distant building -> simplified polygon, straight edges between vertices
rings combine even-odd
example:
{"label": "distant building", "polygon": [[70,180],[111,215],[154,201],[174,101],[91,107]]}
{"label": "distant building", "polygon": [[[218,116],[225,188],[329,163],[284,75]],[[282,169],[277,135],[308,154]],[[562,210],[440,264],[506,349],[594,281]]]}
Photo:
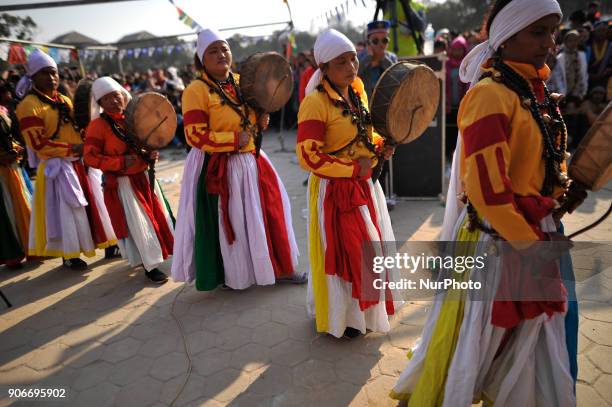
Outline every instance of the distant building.
{"label": "distant building", "polygon": [[125,48],[131,46],[145,47],[152,46],[156,46],[160,44],[167,43],[167,41],[163,41],[157,40],[156,36],[147,31],[142,31],[130,34],[129,34],[122,37],[117,41],[117,45],[121,48]]}
{"label": "distant building", "polygon": [[72,31],[65,34],[59,36],[50,41],[52,43],[66,45],[70,45],[79,47],[96,45],[100,45],[100,42],[76,31]]}

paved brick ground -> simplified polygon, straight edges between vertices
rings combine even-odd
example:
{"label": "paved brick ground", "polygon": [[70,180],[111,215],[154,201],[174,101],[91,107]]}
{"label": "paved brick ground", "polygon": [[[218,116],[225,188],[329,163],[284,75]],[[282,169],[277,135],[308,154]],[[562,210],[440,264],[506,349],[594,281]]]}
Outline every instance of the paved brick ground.
{"label": "paved brick ground", "polygon": [[[49,404],[84,406],[165,406],[171,403],[189,375],[184,391],[174,405],[179,406],[391,406],[396,404],[386,396],[406,362],[406,350],[418,337],[430,306],[427,302],[410,302],[392,321],[392,331],[387,335],[371,334],[353,341],[339,340],[317,335],[305,311],[306,286],[283,285],[250,289],[244,292],[220,291],[201,293],[188,286],[171,282],[158,288],[149,284],[140,269],[131,269],[123,260],[105,261],[101,254],[89,260],[90,270],[82,274],[61,269],[60,260],[50,260],[15,273],[0,267],[0,287],[14,303],[14,308],[0,310],[0,405],[44,405],[37,402],[8,400],[7,388],[20,386],[61,387],[67,390],[67,400]],[[609,406],[612,395],[612,271],[608,269],[579,283],[581,310],[579,406]],[[264,145],[284,180],[293,204],[293,222],[301,252],[300,270],[308,270],[306,231],[303,213],[306,189],[301,185],[306,176],[292,160],[294,154],[274,152],[278,145],[275,135],[266,135]],[[398,240],[430,240],[437,237],[444,209],[438,202],[402,201],[391,214]],[[166,150],[158,169],[158,174],[175,211],[178,203],[184,155],[176,150]],[[573,231],[595,219],[612,200],[612,191],[608,189],[590,197],[577,213],[565,219],[567,230]],[[579,238],[585,240],[612,241],[612,220]],[[191,372],[180,332],[171,314],[175,298],[174,312],[180,316],[192,362]],[[286,144],[292,147],[296,135],[287,133]],[[578,268],[588,264],[577,261]]]}

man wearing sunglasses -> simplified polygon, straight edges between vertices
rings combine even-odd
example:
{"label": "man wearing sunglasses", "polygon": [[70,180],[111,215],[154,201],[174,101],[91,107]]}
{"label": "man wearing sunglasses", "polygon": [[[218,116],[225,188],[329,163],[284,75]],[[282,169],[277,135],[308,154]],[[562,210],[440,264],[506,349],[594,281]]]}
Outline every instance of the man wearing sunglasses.
{"label": "man wearing sunglasses", "polygon": [[374,21],[368,24],[367,29],[367,54],[360,59],[358,75],[363,81],[368,98],[371,98],[374,87],[384,70],[397,61],[397,56],[391,52],[387,51],[388,45],[390,40],[389,37],[390,22],[385,20],[380,21]]}
{"label": "man wearing sunglasses", "polygon": [[[368,99],[371,100],[373,90],[379,78],[385,70],[397,61],[397,56],[393,53],[387,50],[390,40],[389,38],[390,22],[386,20],[370,22],[367,27],[367,53],[364,57],[360,58],[358,75],[363,81]],[[387,176],[389,169],[389,164],[385,160],[382,173],[379,179],[386,196],[389,197],[389,189],[387,183]],[[393,209],[394,201],[387,199],[387,205],[389,210]]]}

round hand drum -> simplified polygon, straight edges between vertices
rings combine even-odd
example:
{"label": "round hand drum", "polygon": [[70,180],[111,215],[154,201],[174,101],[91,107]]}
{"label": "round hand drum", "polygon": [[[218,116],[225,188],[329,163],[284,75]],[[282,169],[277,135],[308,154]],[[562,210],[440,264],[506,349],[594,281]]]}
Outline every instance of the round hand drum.
{"label": "round hand drum", "polygon": [[169,144],[175,135],[177,124],[177,118],[174,108],[167,98],[160,94],[155,92],[147,92],[134,97],[130,101],[125,111],[127,129],[129,134],[137,139],[139,143],[151,149],[159,149],[164,147]]}
{"label": "round hand drum", "polygon": [[266,52],[264,53],[256,53],[249,57],[241,66],[240,89],[247,103],[251,106],[259,110],[267,113],[274,112],[281,109],[290,99],[293,88],[293,77],[290,65],[280,54],[273,52]]}
{"label": "round hand drum", "polygon": [[371,104],[371,112],[373,125],[377,132],[393,144],[405,144],[413,141],[422,135],[435,116],[440,101],[440,84],[433,70],[426,66],[402,61],[393,65],[383,72],[377,83],[373,92]]}
{"label": "round hand drum", "polygon": [[612,103],[611,101],[600,115],[578,146],[569,166],[568,173],[570,178],[584,185],[590,190],[595,192],[606,185],[612,178]]}

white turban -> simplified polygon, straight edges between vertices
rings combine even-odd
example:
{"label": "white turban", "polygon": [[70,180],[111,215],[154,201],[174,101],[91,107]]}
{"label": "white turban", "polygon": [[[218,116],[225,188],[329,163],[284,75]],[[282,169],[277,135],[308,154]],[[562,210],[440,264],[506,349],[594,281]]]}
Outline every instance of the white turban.
{"label": "white turban", "polygon": [[18,83],[16,89],[16,93],[19,98],[23,98],[28,93],[32,87],[32,82],[31,78],[42,69],[49,67],[57,69],[57,64],[50,56],[39,49],[35,49],[29,56],[28,62],[26,66],[26,75],[23,76]]}
{"label": "white turban", "polygon": [[90,120],[93,120],[99,117],[103,109],[98,102],[101,98],[110,93],[117,91],[122,92],[125,98],[126,103],[131,100],[131,96],[128,91],[124,88],[116,81],[112,78],[107,76],[105,77],[100,77],[94,81],[91,88],[90,103]]}
{"label": "white turban", "polygon": [[472,86],[479,81],[482,71],[481,66],[489,59],[494,56],[495,53],[504,42],[522,30],[538,20],[548,15],[557,14],[561,19],[562,15],[561,8],[556,0],[513,0],[500,11],[495,17],[490,27],[489,39],[475,47],[462,61],[459,72],[460,78],[464,83],[470,83]]}
{"label": "white turban", "polygon": [[[479,80],[483,72],[481,67],[487,60],[491,58],[503,43],[516,34],[538,20],[550,14],[556,14],[562,17],[562,12],[557,0],[511,0],[495,17],[490,27],[489,40],[478,45],[465,57],[460,66],[459,74],[461,80],[465,83],[470,83],[470,87],[474,86]],[[446,199],[446,205],[441,234],[439,240],[448,241],[453,239],[453,231],[464,205],[456,198],[463,192],[460,176],[461,172],[460,163],[460,156],[463,142],[458,134],[456,147],[453,157],[450,181]]]}
{"label": "white turban", "polygon": [[[357,52],[352,42],[343,34],[333,29],[330,29],[320,34],[317,38],[314,45],[314,52],[315,62],[318,64],[326,63],[339,56],[347,52]],[[323,75],[321,70],[317,69],[309,81],[305,91],[306,96],[312,93],[321,82]]]}
{"label": "white turban", "polygon": [[198,33],[197,43],[196,48],[196,52],[199,59],[203,62],[203,56],[207,48],[213,43],[218,41],[222,41],[226,42],[225,38],[217,31],[213,29],[204,29]]}

